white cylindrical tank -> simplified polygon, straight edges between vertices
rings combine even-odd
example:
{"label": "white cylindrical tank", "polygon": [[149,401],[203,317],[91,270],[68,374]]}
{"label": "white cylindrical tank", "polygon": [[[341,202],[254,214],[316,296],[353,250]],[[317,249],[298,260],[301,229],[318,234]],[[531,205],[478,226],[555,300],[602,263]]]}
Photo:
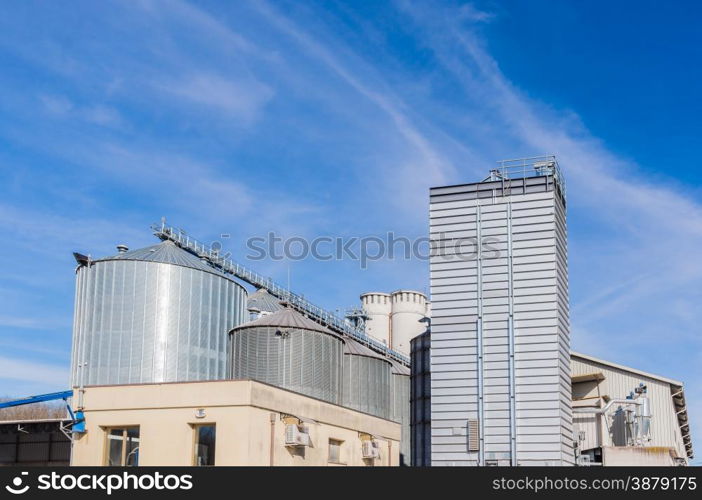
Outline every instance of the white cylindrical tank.
{"label": "white cylindrical tank", "polygon": [[391,298],[390,294],[379,292],[369,292],[361,295],[360,297],[363,309],[369,317],[366,322],[366,333],[390,346],[390,334]]}
{"label": "white cylindrical tank", "polygon": [[427,297],[422,293],[417,291],[407,290],[399,290],[391,293],[391,340],[390,344],[392,349],[409,356],[410,352],[410,343],[411,339],[423,333],[427,328],[427,323],[423,321],[426,317],[427,305]]}

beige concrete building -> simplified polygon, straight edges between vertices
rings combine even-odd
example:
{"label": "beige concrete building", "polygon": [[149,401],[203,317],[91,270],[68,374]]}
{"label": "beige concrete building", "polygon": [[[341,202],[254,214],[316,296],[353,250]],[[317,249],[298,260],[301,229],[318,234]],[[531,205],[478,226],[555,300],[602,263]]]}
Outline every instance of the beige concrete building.
{"label": "beige concrete building", "polygon": [[[682,382],[670,379],[582,354],[571,352],[571,363],[573,424],[579,452],[588,457],[587,461],[604,465],[686,465],[693,455],[687,411]],[[643,404],[626,403],[633,390],[637,399],[646,399],[646,409]]]}
{"label": "beige concrete building", "polygon": [[71,463],[78,466],[117,465],[174,466],[192,465],[327,466],[399,466],[400,438],[400,424],[255,381],[247,380],[224,380],[220,381],[85,387],[84,398],[86,433],[75,437]]}

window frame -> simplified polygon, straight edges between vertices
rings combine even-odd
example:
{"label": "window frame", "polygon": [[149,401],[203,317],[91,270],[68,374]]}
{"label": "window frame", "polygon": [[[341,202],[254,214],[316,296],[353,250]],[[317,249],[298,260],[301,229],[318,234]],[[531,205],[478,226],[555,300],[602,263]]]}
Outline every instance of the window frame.
{"label": "window frame", "polygon": [[[141,432],[140,425],[115,425],[102,427],[104,434],[104,445],[103,464],[106,466],[131,467],[135,467],[139,466],[139,455],[137,452],[137,463],[134,465],[128,465],[127,460],[128,456],[127,451],[127,445],[129,437],[129,431],[132,429],[136,429],[138,438],[137,445],[131,453],[136,450],[140,453],[141,441]],[[113,431],[118,431],[122,430],[121,443],[121,449],[120,464],[114,465],[110,465],[110,448],[112,443],[117,440],[112,440],[111,437]]]}
{"label": "window frame", "polygon": [[[192,430],[192,443],[191,462],[192,466],[203,467],[207,467],[216,466],[216,458],[217,426],[216,422],[198,422],[196,423],[191,423],[190,426]],[[205,465],[200,465],[197,463],[199,440],[199,429],[203,427],[214,427],[214,451],[213,455],[214,459],[214,463]]]}
{"label": "window frame", "polygon": [[[328,438],[327,457],[327,463],[339,465],[346,465],[346,463],[342,461],[343,455],[343,445],[345,441],[341,439],[330,437]],[[338,460],[332,460],[331,454],[331,450],[332,444],[338,445]]]}

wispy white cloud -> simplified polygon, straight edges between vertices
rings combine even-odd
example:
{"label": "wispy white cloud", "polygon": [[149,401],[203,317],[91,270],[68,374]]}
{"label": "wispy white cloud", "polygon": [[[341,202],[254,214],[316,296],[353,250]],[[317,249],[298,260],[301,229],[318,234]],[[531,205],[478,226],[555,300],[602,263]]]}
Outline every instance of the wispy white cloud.
{"label": "wispy white cloud", "polygon": [[68,386],[69,367],[62,365],[57,365],[38,362],[26,359],[13,359],[0,356],[0,379],[19,380],[25,382],[36,382],[44,384],[47,387]]}
{"label": "wispy white cloud", "polygon": [[239,119],[247,125],[251,125],[259,115],[265,105],[274,95],[273,89],[269,86],[252,78],[240,79],[227,78],[211,73],[202,73],[168,81],[162,80],[155,83],[156,88],[169,94],[176,98],[183,99],[203,106],[212,111],[218,111],[233,119]]}
{"label": "wispy white cloud", "polygon": [[124,119],[119,111],[113,107],[98,103],[84,106],[79,106],[64,96],[44,94],[38,97],[40,101],[49,115],[63,119],[78,119],[96,125],[117,127],[124,124]]}
{"label": "wispy white cloud", "polygon": [[[386,176],[386,182],[396,185],[401,182],[403,189],[397,190],[406,193],[402,200],[417,199],[427,182],[436,185],[443,183],[456,171],[451,161],[441,153],[419,128],[409,113],[407,104],[387,85],[376,71],[362,60],[356,57],[337,40],[318,40],[302,27],[297,25],[287,16],[278,11],[271,5],[264,2],[256,2],[257,9],[267,20],[301,47],[309,54],[327,66],[335,75],[361,95],[374,104],[389,117],[400,135],[413,150],[415,159],[411,161],[407,160],[398,165],[386,164],[381,174]],[[418,177],[423,180],[421,187],[415,182]]]}
{"label": "wispy white cloud", "polygon": [[143,232],[124,220],[119,221],[87,216],[82,213],[77,213],[72,216],[55,214],[47,210],[35,209],[2,202],[0,206],[0,229],[5,234],[12,235],[13,242],[22,246],[26,260],[21,264],[32,265],[38,268],[48,257],[69,256],[71,251],[83,248],[92,248],[106,250],[112,247],[115,238],[132,238],[136,240],[143,239]]}
{"label": "wispy white cloud", "polygon": [[0,326],[25,329],[38,329],[42,330],[51,329],[59,327],[70,328],[71,326],[71,316],[57,319],[42,317],[35,317],[15,316],[0,314]]}

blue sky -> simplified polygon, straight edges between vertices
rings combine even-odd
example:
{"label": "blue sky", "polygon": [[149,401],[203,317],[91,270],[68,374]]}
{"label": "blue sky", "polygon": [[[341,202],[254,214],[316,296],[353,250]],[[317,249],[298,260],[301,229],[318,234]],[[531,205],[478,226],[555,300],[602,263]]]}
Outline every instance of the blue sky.
{"label": "blue sky", "polygon": [[[154,242],[148,226],[163,217],[205,240],[230,232],[229,250],[244,262],[246,238],[274,231],[282,236],[381,235],[388,231],[419,238],[427,232],[428,186],[480,180],[498,159],[556,153],[568,181],[573,349],[685,381],[695,437],[702,435],[702,341],[699,332],[702,267],[702,175],[694,149],[700,137],[701,37],[696,21],[702,13],[694,2],[663,6],[658,2],[530,2],[424,3],[420,2],[79,2],[70,9],[56,3],[17,2],[5,8],[0,23],[0,228],[4,237],[0,250],[0,394],[21,395],[63,388],[67,384],[74,282],[72,251],[108,256],[122,242],[134,248]],[[293,288],[327,308],[347,307],[368,289],[428,288],[428,270],[425,261],[380,260],[361,271],[356,261],[255,262],[249,265],[285,283],[289,266]]]}

